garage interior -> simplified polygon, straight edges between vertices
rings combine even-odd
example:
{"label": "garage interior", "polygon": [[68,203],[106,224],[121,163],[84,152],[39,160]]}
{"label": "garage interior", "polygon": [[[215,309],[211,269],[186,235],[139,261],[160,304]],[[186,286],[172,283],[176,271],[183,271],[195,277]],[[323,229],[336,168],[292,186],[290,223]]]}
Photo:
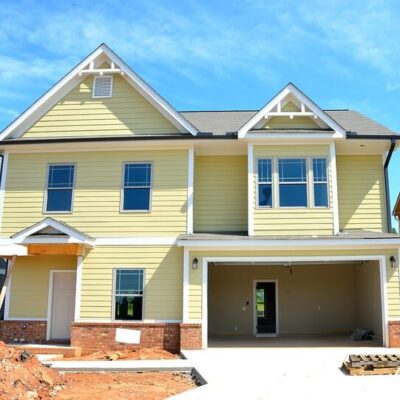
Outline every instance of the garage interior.
{"label": "garage interior", "polygon": [[[374,346],[382,344],[383,331],[382,326],[382,310],[379,261],[342,261],[334,262],[303,263],[299,262],[281,264],[251,263],[209,263],[208,274],[208,329],[209,343],[233,340],[261,341],[266,344],[284,340],[295,341],[300,338],[332,344],[341,337],[352,346],[357,344],[350,336],[357,329],[370,331]],[[263,317],[271,319],[271,314],[276,326],[262,326]],[[276,291],[264,302],[263,291]],[[267,286],[261,282],[270,282]],[[270,299],[275,295],[275,300]]]}

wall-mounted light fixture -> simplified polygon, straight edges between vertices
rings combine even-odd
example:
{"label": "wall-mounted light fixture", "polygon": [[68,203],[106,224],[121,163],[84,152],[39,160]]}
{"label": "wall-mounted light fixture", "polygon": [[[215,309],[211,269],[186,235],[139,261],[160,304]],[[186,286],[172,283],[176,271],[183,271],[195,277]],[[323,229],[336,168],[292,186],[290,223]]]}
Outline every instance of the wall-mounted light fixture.
{"label": "wall-mounted light fixture", "polygon": [[390,260],[391,264],[391,268],[396,268],[396,258],[393,256],[391,256],[389,260]]}
{"label": "wall-mounted light fixture", "polygon": [[192,261],[192,269],[197,269],[198,267],[198,258],[196,257],[194,257]]}

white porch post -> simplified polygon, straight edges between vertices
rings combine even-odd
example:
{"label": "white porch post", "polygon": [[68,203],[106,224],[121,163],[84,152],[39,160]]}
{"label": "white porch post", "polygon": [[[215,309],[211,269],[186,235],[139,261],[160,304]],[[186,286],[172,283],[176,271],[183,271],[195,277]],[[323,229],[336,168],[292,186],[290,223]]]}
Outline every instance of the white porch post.
{"label": "white porch post", "polygon": [[183,323],[187,323],[189,320],[189,271],[190,273],[189,264],[189,249],[185,248],[184,247],[183,269],[183,304],[182,317]]}
{"label": "white porch post", "polygon": [[80,312],[81,294],[82,278],[83,260],[83,256],[78,256],[77,259],[76,280],[75,305],[74,316],[74,320],[77,321],[80,319]]}

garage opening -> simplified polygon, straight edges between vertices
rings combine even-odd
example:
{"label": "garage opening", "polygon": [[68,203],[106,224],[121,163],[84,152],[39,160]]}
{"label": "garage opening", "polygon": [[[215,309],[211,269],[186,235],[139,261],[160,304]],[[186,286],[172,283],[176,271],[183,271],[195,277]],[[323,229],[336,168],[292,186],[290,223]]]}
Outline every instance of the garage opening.
{"label": "garage opening", "polygon": [[[300,338],[310,345],[323,343],[327,345],[336,343],[350,346],[361,345],[368,345],[368,341],[374,346],[383,344],[382,304],[379,261],[338,261],[334,262],[249,263],[237,262],[210,262],[208,268],[208,330],[209,346],[222,340],[257,342],[258,338],[270,339],[262,342],[268,345],[284,341],[296,343]],[[364,341],[356,341],[350,336],[357,330],[358,339],[369,339]]]}

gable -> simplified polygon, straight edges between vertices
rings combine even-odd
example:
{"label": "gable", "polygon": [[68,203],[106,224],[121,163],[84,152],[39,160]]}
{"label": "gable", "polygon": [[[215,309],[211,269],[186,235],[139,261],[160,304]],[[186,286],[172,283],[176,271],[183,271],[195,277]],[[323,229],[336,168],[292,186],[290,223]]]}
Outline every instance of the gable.
{"label": "gable", "polygon": [[113,79],[112,97],[106,98],[92,98],[94,76],[88,76],[32,126],[21,136],[25,138],[68,137],[91,136],[160,134],[176,134],[180,131],[139,93],[121,76],[115,75]]}
{"label": "gable", "polygon": [[[197,135],[198,129],[179,113],[144,81],[121,59],[106,45],[102,44],[73,69],[6,128],[0,133],[0,140],[25,138],[56,137],[127,134],[140,135],[174,134],[179,133]],[[117,95],[107,99],[98,97],[94,100],[91,96],[93,77],[111,75],[116,83]]]}
{"label": "gable", "polygon": [[249,132],[257,134],[261,131],[276,130],[284,130],[299,131],[307,130],[314,131],[318,130],[329,131],[334,135],[345,138],[346,130],[340,125],[302,92],[290,82],[285,88],[284,88],[260,110],[245,123],[238,131],[239,138],[246,136]]}

